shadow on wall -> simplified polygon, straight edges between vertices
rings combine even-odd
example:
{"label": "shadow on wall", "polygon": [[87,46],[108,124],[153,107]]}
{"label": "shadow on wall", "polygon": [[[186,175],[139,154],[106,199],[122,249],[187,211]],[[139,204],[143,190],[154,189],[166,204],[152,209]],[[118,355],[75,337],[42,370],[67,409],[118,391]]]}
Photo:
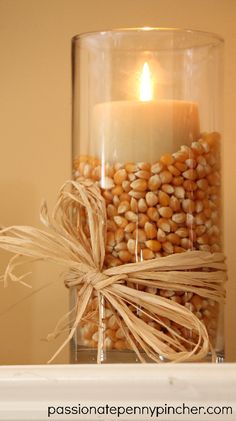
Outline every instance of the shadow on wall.
{"label": "shadow on wall", "polygon": [[[33,288],[28,288],[16,283],[10,282],[7,288],[0,284],[0,332],[1,342],[0,365],[9,364],[44,364],[55,352],[67,335],[61,335],[58,339],[47,343],[46,338],[48,333],[52,332],[60,317],[68,312],[68,292],[64,286],[62,274],[63,268],[44,262],[39,262],[32,265],[25,265],[20,269],[19,274],[32,272],[26,280]],[[0,226],[25,225],[31,225],[44,229],[39,220],[39,210],[40,206],[34,186],[23,182],[2,181],[0,188],[0,194],[2,199],[0,211]],[[3,274],[12,254],[0,249],[0,274]],[[55,363],[66,363],[68,359],[68,346],[55,361]]]}
{"label": "shadow on wall", "polygon": [[[1,355],[0,364],[24,364],[29,361],[31,352],[32,320],[32,309],[33,301],[29,299],[25,300],[31,290],[16,283],[9,283],[8,287],[4,288],[3,283],[0,287],[0,322],[1,344]],[[32,223],[32,209],[35,205],[33,186],[28,184],[16,181],[8,181],[2,180],[0,187],[1,204],[0,213],[0,226],[7,226],[20,224],[22,225]],[[0,249],[0,274],[4,273],[6,267],[9,259],[12,254]],[[27,272],[32,269],[26,266],[20,271]]]}

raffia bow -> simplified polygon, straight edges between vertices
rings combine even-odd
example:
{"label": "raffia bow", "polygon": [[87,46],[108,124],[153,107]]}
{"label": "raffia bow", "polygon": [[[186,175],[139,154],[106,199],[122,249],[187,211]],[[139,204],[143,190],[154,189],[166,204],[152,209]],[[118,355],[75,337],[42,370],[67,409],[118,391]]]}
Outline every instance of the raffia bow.
{"label": "raffia bow", "polygon": [[[0,231],[0,247],[17,254],[10,261],[2,278],[6,285],[9,280],[24,283],[23,276],[17,277],[14,272],[16,267],[22,264],[21,257],[26,256],[31,260],[44,260],[62,265],[66,268],[67,274],[65,285],[70,288],[77,287],[77,300],[74,319],[66,339],[49,362],[54,359],[72,338],[85,314],[94,290],[97,291],[99,307],[97,362],[101,362],[104,349],[104,322],[103,309],[104,299],[115,315],[127,341],[141,362],[146,362],[145,356],[156,362],[160,362],[164,359],[175,362],[186,361],[198,361],[204,359],[211,347],[206,327],[189,309],[167,298],[128,287],[125,282],[130,281],[138,287],[140,285],[195,293],[205,298],[221,302],[224,297],[224,283],[227,279],[223,253],[211,253],[200,251],[192,251],[110,268],[104,270],[106,227],[106,211],[105,202],[98,187],[89,180],[77,182],[69,181],[63,185],[59,192],[58,200],[50,219],[45,202],[42,206],[40,216],[44,225],[49,228],[49,232],[26,226],[14,226]],[[196,334],[197,342],[185,339],[167,323],[162,320],[166,319]],[[165,328],[166,333],[156,329],[137,316],[138,312],[144,313],[151,321],[155,321]],[[52,336],[57,336],[65,322],[64,316],[57,326]],[[86,224],[84,217],[84,210],[86,210]],[[137,309],[136,314],[132,309]]]}

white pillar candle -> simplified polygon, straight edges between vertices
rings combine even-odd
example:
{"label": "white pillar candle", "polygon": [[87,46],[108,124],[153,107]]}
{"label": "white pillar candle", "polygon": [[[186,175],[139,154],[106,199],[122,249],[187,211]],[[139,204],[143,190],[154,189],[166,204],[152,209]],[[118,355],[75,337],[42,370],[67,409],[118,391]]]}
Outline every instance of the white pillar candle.
{"label": "white pillar candle", "polygon": [[172,153],[178,150],[180,146],[186,144],[188,145],[199,137],[199,116],[197,104],[193,102],[177,100],[152,100],[151,86],[147,79],[147,71],[145,74],[145,63],[140,88],[140,100],[118,101],[99,103],[95,105],[93,113],[92,132],[92,149],[95,155],[106,161],[115,162],[142,161],[153,162],[157,160],[165,153]]}

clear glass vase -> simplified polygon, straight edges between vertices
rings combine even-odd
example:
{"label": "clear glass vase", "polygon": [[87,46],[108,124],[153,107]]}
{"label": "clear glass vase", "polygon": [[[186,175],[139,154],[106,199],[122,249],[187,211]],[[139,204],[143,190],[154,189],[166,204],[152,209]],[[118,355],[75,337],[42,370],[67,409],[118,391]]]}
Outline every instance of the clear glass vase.
{"label": "clear glass vase", "polygon": [[[192,30],[149,28],[139,28],[82,34],[73,38],[73,178],[78,181],[89,179],[97,184],[105,201],[107,215],[105,268],[196,250],[214,253],[223,251],[222,239],[221,180],[220,154],[222,130],[222,60],[223,40],[216,35]],[[188,308],[207,328],[215,362],[223,359],[223,308],[217,302],[202,295],[166,287],[161,288],[139,285],[137,289],[168,299]],[[100,306],[103,310],[103,343],[102,362],[139,362],[138,358],[130,345],[114,311],[103,298]],[[98,295],[95,290],[71,345],[71,361],[81,363],[96,362],[98,339]],[[163,318],[153,320],[140,308],[134,308],[135,313],[150,326],[168,335],[168,325],[186,340],[197,341],[196,333]],[[71,289],[71,307],[76,303],[78,287]],[[135,284],[128,282],[128,287],[137,288]],[[211,358],[210,351],[207,360]],[[164,360],[160,354],[160,361]],[[86,221],[86,209],[84,215]]]}

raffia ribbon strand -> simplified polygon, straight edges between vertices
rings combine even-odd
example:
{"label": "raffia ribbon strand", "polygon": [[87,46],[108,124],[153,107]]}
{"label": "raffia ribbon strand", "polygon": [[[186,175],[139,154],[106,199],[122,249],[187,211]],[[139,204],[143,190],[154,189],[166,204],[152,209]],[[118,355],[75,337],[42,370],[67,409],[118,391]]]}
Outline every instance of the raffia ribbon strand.
{"label": "raffia ribbon strand", "polygon": [[[74,335],[81,320],[86,317],[86,309],[95,289],[99,297],[98,343],[97,362],[101,362],[104,343],[104,326],[102,312],[104,299],[113,311],[130,347],[134,350],[141,362],[146,362],[145,356],[156,362],[160,362],[164,359],[174,362],[187,361],[200,361],[209,353],[211,346],[205,325],[187,308],[167,298],[128,287],[126,281],[139,285],[190,292],[220,302],[225,298],[224,284],[227,278],[225,259],[223,253],[212,253],[200,251],[193,251],[115,267],[103,270],[105,251],[106,227],[106,209],[104,200],[95,184],[88,180],[83,182],[68,181],[60,188],[58,199],[51,218],[49,217],[46,203],[43,204],[40,215],[43,223],[51,232],[46,232],[33,227],[23,226],[15,226],[0,230],[0,247],[17,254],[9,263],[6,271],[2,278],[6,285],[9,280],[24,283],[23,277],[17,277],[14,272],[16,267],[26,262],[21,262],[22,255],[28,257],[30,261],[36,260],[44,260],[64,266],[68,274],[65,283],[68,288],[77,288],[77,301],[74,320],[66,339],[49,362],[57,356]],[[198,339],[196,343],[182,337],[162,320],[164,318],[176,323],[181,327],[195,332]],[[157,322],[165,328],[166,333],[155,329],[131,311],[131,307],[146,314],[152,320]],[[65,327],[64,316],[51,336],[57,336]],[[85,208],[89,234],[86,230],[83,218]]]}

